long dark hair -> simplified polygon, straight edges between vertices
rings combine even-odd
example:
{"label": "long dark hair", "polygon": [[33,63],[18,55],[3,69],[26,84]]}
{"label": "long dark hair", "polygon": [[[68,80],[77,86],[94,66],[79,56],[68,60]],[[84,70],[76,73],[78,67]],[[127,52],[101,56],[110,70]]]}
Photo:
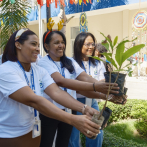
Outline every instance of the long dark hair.
{"label": "long dark hair", "polygon": [[[18,31],[15,31],[11,36],[8,41],[5,47],[4,52],[2,58],[2,63],[6,62],[7,61],[11,61],[16,62],[17,60],[17,55],[15,43],[15,37]],[[24,32],[17,41],[21,44],[23,44],[27,39],[28,41],[28,36],[31,35],[36,35],[33,31],[29,30],[28,30]]]}
{"label": "long dark hair", "polygon": [[[81,67],[83,68],[82,61],[82,48],[84,44],[85,40],[88,36],[91,36],[94,42],[95,43],[96,43],[96,39],[95,39],[94,35],[88,32],[83,32],[79,34],[78,34],[76,38],[75,37],[74,48],[74,58],[76,61],[80,66]],[[90,57],[89,60],[95,65],[96,65],[95,61],[96,60]],[[95,49],[92,55],[93,57],[94,55]]]}
{"label": "long dark hair", "polygon": [[[44,44],[47,43],[45,44],[49,44],[52,38],[52,35],[55,34],[60,34],[58,35],[62,36],[63,40],[65,43],[65,50],[66,48],[66,40],[65,36],[62,32],[58,31],[53,31],[49,33],[45,40],[45,43],[44,41],[44,39],[46,35],[48,32],[45,32],[43,36],[43,47],[45,52],[48,53],[48,52],[45,47]],[[75,70],[73,64],[72,66],[72,61],[66,57],[68,56],[65,55],[65,51],[64,49],[63,55],[60,59],[61,63],[62,63],[62,67],[65,67],[70,73],[74,73]]]}

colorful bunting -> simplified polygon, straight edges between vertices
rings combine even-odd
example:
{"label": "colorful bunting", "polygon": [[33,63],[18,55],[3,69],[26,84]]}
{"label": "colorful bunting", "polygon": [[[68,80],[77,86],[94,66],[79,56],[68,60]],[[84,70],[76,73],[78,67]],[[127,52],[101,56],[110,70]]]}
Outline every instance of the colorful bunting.
{"label": "colorful bunting", "polygon": [[37,0],[37,1],[41,8],[43,5],[43,0]]}

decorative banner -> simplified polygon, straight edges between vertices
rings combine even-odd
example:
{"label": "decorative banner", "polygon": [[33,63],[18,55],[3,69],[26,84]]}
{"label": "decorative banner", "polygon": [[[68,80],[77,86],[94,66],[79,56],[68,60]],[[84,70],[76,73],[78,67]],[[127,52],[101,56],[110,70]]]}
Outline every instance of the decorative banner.
{"label": "decorative banner", "polygon": [[139,11],[134,15],[133,20],[133,27],[136,29],[144,29],[147,25],[147,12],[143,10]]}
{"label": "decorative banner", "polygon": [[83,13],[81,13],[80,18],[80,25],[79,23],[80,28],[80,32],[87,32],[88,30],[88,28],[87,23],[88,25],[87,16],[85,12]]}

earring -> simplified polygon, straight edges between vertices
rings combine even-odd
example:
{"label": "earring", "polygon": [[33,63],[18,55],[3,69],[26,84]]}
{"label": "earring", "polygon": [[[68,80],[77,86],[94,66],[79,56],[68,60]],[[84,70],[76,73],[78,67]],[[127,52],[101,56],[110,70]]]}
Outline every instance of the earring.
{"label": "earring", "polygon": [[21,49],[20,46],[19,49]]}

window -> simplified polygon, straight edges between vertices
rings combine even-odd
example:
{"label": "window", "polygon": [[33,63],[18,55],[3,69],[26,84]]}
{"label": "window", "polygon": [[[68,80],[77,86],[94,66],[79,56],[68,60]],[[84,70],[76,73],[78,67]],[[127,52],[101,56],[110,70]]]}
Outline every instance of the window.
{"label": "window", "polygon": [[78,27],[71,27],[71,57],[73,57],[73,51],[74,43],[76,36],[80,33],[79,29],[79,25]]}

